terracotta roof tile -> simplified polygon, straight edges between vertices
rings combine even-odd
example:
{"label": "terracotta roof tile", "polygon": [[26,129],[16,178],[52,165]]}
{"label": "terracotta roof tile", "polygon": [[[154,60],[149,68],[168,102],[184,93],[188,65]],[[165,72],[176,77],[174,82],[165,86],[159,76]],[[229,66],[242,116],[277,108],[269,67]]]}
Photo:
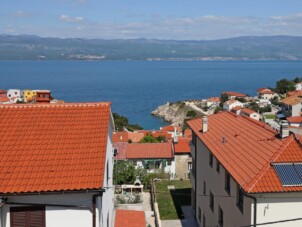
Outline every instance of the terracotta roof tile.
{"label": "terracotta roof tile", "polygon": [[0,178],[1,182],[0,187],[0,193],[44,192],[49,191],[77,190],[88,189],[98,189],[102,188],[103,183],[105,160],[110,114],[110,103],[68,103],[52,105],[48,104],[34,105],[6,105],[0,106],[0,132],[1,136],[0,141],[0,153],[1,157]]}
{"label": "terracotta roof tile", "polygon": [[211,97],[207,99],[207,101],[212,102],[220,102],[220,98],[218,97]]}
{"label": "terracotta roof tile", "polygon": [[223,94],[226,94],[230,96],[242,97],[246,97],[248,95],[240,93],[236,92],[229,91],[231,92],[223,92]]}
{"label": "terracotta roof tile", "polygon": [[125,160],[126,158],[126,152],[128,144],[127,142],[114,142],[113,145],[113,147],[117,149],[117,155],[113,158],[116,160]]}
{"label": "terracotta roof tile", "polygon": [[[239,116],[229,112],[222,112],[208,117],[208,130],[205,134],[201,132],[202,126],[202,120],[199,118],[194,119],[187,122],[189,126],[203,142],[213,154],[232,176],[237,183],[247,192],[255,193],[256,192],[279,191],[283,191],[285,187],[280,186],[280,182],[275,173],[270,170],[271,163],[276,162],[302,161],[302,150],[301,145],[292,135],[287,138],[282,140],[277,137],[275,131],[263,123],[255,121],[247,117]],[[286,190],[302,190],[295,187],[287,187]]]}
{"label": "terracotta roof tile", "polygon": [[174,132],[175,129],[177,132],[181,132],[182,131],[180,127],[178,126],[169,125],[169,126],[162,127],[160,130],[163,131]]}
{"label": "terracotta roof tile", "polygon": [[154,158],[173,158],[173,154],[172,147],[171,143],[131,143],[133,144],[128,144],[126,154],[126,158],[129,159],[135,159]]}
{"label": "terracotta roof tile", "polygon": [[261,94],[274,94],[274,92],[271,92],[273,91],[267,88],[260,88],[256,90],[258,91],[257,92]]}
{"label": "terracotta roof tile", "polygon": [[281,104],[282,103],[289,105],[295,105],[301,103],[302,103],[302,98],[301,98],[296,95],[292,96],[291,96],[281,100]]}
{"label": "terracotta roof tile", "polygon": [[146,220],[144,211],[125,210],[117,209],[116,208],[115,215],[115,227],[146,227]]}
{"label": "terracotta roof tile", "polygon": [[287,118],[288,122],[293,123],[302,123],[302,116],[295,116],[293,117],[289,117]]}
{"label": "terracotta roof tile", "polygon": [[286,94],[289,96],[302,96],[302,90],[295,90],[297,91],[289,92]]}
{"label": "terracotta roof tile", "polygon": [[247,108],[244,108],[240,111],[242,112],[249,115],[252,114],[256,113],[256,112],[252,110]]}
{"label": "terracotta roof tile", "polygon": [[178,137],[178,142],[176,143],[174,143],[174,149],[175,153],[190,153],[190,143],[191,139],[190,138]]}

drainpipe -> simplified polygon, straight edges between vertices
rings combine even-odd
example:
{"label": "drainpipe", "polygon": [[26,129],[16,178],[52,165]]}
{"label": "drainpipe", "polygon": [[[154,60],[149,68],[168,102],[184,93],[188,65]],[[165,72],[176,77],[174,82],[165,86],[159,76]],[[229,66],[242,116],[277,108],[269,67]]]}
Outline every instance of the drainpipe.
{"label": "drainpipe", "polygon": [[242,190],[244,195],[249,198],[253,199],[254,203],[254,211],[253,224],[252,226],[256,227],[257,225],[256,221],[257,223],[257,201],[256,197],[250,195],[246,193],[241,189]]}
{"label": "drainpipe", "polygon": [[103,192],[99,192],[101,193],[95,194],[93,195],[92,200],[92,227],[97,227],[97,222],[96,218],[97,220],[96,209],[96,203],[97,197],[101,197],[103,196]]}

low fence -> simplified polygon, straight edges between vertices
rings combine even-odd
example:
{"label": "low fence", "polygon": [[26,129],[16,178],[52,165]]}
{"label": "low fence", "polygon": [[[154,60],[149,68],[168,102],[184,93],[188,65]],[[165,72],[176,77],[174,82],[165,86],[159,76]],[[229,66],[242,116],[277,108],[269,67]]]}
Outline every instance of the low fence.
{"label": "low fence", "polygon": [[156,200],[156,188],[154,184],[153,180],[151,180],[151,206],[153,213],[154,211],[155,222],[155,226],[157,227],[161,227],[161,223],[160,218],[158,206]]}

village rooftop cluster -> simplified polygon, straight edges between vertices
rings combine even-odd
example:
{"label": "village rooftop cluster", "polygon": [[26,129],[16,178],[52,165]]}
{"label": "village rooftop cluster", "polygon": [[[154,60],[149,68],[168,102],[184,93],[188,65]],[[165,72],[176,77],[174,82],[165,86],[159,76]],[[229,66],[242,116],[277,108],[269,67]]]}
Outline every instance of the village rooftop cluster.
{"label": "village rooftop cluster", "polygon": [[[252,226],[274,224],[281,226],[302,226],[302,138],[301,133],[302,83],[297,83],[295,91],[280,95],[267,88],[257,89],[257,98],[234,92],[224,92],[221,96],[208,99],[202,117],[192,118],[186,122],[187,128],[176,126],[166,126],[156,130],[116,131],[110,102],[88,103],[51,103],[51,91],[26,91],[10,90],[1,92],[1,99],[10,100],[0,105],[1,123],[0,219],[1,227],[16,226],[57,226],[130,227],[161,226],[165,218],[163,210],[168,209],[170,203],[176,206],[188,196],[189,204],[178,210],[190,226]],[[191,190],[189,195],[179,192],[176,186],[180,182],[191,183]],[[163,200],[159,199],[163,193],[173,196],[174,201]],[[160,184],[168,182],[166,191],[157,190]],[[254,103],[263,110],[271,109],[263,112],[253,110]],[[30,102],[26,104],[18,104],[15,100]],[[133,175],[126,175],[132,171]]]}

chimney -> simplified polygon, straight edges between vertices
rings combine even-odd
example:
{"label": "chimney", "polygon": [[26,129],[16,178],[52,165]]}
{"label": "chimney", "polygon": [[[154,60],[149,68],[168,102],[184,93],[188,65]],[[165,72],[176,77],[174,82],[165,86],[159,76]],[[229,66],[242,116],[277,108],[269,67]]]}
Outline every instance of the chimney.
{"label": "chimney", "polygon": [[208,130],[208,119],[206,115],[205,114],[202,118],[202,130],[203,132],[207,132]]}
{"label": "chimney", "polygon": [[285,120],[281,120],[280,127],[280,135],[282,139],[288,137],[289,135],[289,125],[287,121]]}

